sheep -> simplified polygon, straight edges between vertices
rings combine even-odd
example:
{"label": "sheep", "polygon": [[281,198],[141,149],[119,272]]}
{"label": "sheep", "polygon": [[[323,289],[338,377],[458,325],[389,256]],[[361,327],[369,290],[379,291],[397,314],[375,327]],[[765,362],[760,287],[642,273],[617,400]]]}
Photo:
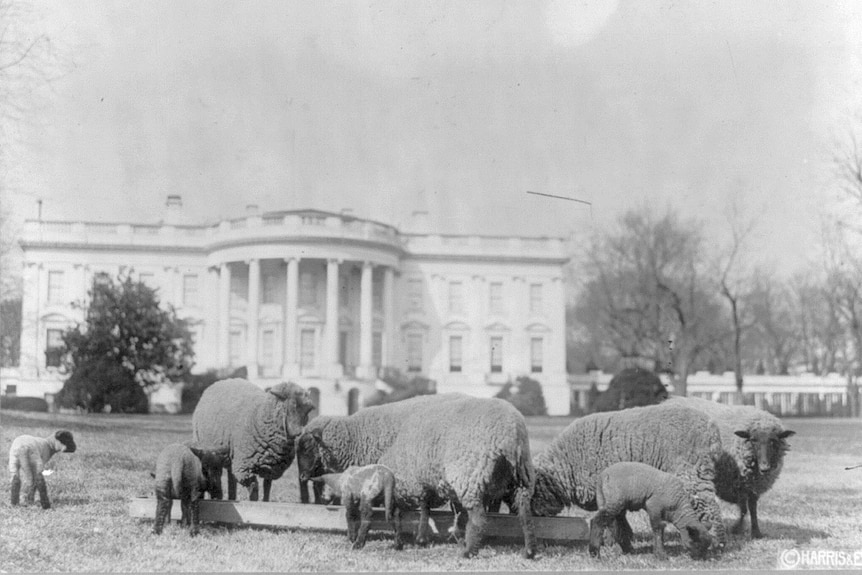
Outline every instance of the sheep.
{"label": "sheep", "polygon": [[353,549],[360,549],[364,547],[372,516],[373,505],[383,503],[386,521],[392,523],[395,536],[395,549],[401,550],[403,546],[401,538],[401,515],[400,508],[396,503],[393,495],[396,482],[395,476],[389,468],[378,464],[363,466],[351,466],[342,473],[331,473],[312,478],[313,481],[324,483],[331,491],[334,496],[340,498],[346,507],[348,538],[353,544]]}
{"label": "sheep", "polygon": [[299,460],[308,457],[311,466],[315,464],[314,452],[310,457],[306,450],[317,451],[322,465],[328,472],[339,472],[352,465],[382,464],[392,469],[398,479],[396,487],[397,498],[408,506],[420,508],[420,518],[416,542],[421,545],[427,542],[429,509],[450,501],[456,510],[467,509],[466,541],[465,556],[476,555],[485,522],[485,506],[498,498],[512,501],[518,512],[525,538],[524,556],[534,557],[536,544],[529,504],[535,481],[524,417],[513,407],[500,399],[479,399],[460,394],[445,394],[440,396],[427,396],[364,409],[348,417],[318,418],[309,423],[299,441]]}
{"label": "sheep", "polygon": [[181,524],[189,527],[191,536],[198,534],[199,510],[199,502],[207,490],[212,494],[216,483],[220,492],[220,475],[229,453],[227,449],[207,450],[185,444],[170,444],[162,450],[157,460],[154,477],[157,502],[153,535],[161,534],[164,523],[169,520],[174,498],[180,499],[182,509]]}
{"label": "sheep", "polygon": [[250,501],[258,500],[258,476],[263,478],[263,501],[269,501],[272,480],[279,479],[292,462],[295,452],[295,439],[301,432],[314,406],[307,391],[293,383],[281,383],[265,391],[246,380],[230,379],[214,383],[204,391],[193,415],[193,438],[196,443],[217,448],[229,447],[231,456],[231,465],[228,471],[228,497],[235,500],[237,481],[248,489]]}
{"label": "sheep", "polygon": [[76,451],[76,446],[72,433],[67,430],[59,430],[46,437],[38,437],[27,435],[22,435],[15,438],[10,446],[8,467],[11,483],[11,506],[19,505],[21,483],[21,471],[28,482],[28,486],[25,496],[26,503],[33,503],[35,498],[35,492],[38,488],[42,508],[48,510],[51,506],[44,476],[45,466],[55,453],[63,452],[72,453]]}
{"label": "sheep", "polygon": [[555,515],[574,504],[589,511],[597,510],[596,485],[600,472],[616,462],[635,461],[647,464],[681,478],[700,518],[711,530],[719,546],[724,546],[725,532],[714,487],[715,462],[720,454],[721,445],[718,427],[708,416],[694,409],[674,405],[660,404],[610,412],[595,413],[575,420],[554,439],[545,451],[538,454],[535,461],[536,473],[536,486],[533,498],[533,514],[542,516]]}
{"label": "sheep", "polygon": [[763,410],[750,406],[729,406],[705,399],[675,396],[665,402],[674,405],[682,405],[699,410],[713,419],[718,425],[721,434],[722,452],[716,464],[715,486],[717,494],[722,500],[737,504],[741,515],[731,530],[734,534],[743,532],[746,513],[750,510],[751,538],[763,538],[758,524],[757,505],[759,498],[773,486],[781,471],[785,454],[789,449],[788,438],[796,432],[785,429],[780,419]]}
{"label": "sheep", "polygon": [[694,557],[701,557],[710,546],[711,537],[692,507],[684,486],[679,478],[645,464],[636,462],[620,462],[612,465],[601,472],[596,487],[596,496],[598,512],[591,521],[589,551],[592,556],[599,557],[603,529],[615,524],[619,542],[624,553],[631,553],[631,532],[625,529],[628,525],[625,519],[626,512],[645,509],[649,516],[654,538],[654,554],[661,559],[666,558],[663,542],[665,522],[670,522],[678,529],[683,543]]}

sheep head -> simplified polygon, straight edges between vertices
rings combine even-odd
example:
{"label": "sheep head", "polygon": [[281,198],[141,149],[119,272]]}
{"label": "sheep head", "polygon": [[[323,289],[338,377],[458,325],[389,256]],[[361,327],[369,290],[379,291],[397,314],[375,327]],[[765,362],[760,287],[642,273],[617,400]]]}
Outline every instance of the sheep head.
{"label": "sheep head", "polygon": [[60,430],[55,432],[54,437],[63,447],[62,452],[72,453],[76,451],[76,445],[73,436],[71,432],[66,430]]}
{"label": "sheep head", "polygon": [[325,486],[324,492],[322,493],[321,500],[324,504],[339,504],[342,498],[341,483],[342,473],[329,473],[315,477],[311,477],[310,480],[317,483],[323,483]]}
{"label": "sheep head", "polygon": [[319,476],[335,469],[332,453],[324,443],[321,428],[317,428],[303,433],[296,439],[296,459],[299,476],[301,481],[311,480],[315,476]]}
{"label": "sheep head", "polygon": [[283,382],[267,389],[267,392],[271,394],[278,400],[284,402],[285,411],[283,425],[288,437],[296,437],[302,433],[302,428],[308,423],[308,414],[315,407],[308,392],[298,385],[292,382]]}
{"label": "sheep head", "polygon": [[788,430],[755,428],[734,431],[736,436],[744,440],[749,447],[757,470],[761,473],[765,473],[778,466],[784,453],[788,448],[785,438],[795,435],[794,431]]}

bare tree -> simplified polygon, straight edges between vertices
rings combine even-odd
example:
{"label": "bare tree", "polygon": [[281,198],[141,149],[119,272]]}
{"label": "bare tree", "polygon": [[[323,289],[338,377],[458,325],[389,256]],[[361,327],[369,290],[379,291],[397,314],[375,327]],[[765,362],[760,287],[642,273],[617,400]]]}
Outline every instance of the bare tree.
{"label": "bare tree", "polygon": [[747,304],[753,319],[748,341],[759,361],[765,360],[764,366],[767,373],[786,375],[798,356],[798,331],[792,311],[792,294],[783,281],[778,280],[773,272],[759,268],[754,271],[751,281],[752,289],[747,298]]}
{"label": "bare tree", "polygon": [[727,334],[718,301],[709,281],[700,227],[694,222],[683,222],[670,210],[658,218],[648,209],[627,212],[620,219],[616,229],[595,238],[588,250],[584,287],[577,305],[577,317],[594,337],[620,357],[635,356],[652,358],[657,369],[666,369],[675,374],[675,391],[685,395],[687,378],[704,354],[719,344]]}

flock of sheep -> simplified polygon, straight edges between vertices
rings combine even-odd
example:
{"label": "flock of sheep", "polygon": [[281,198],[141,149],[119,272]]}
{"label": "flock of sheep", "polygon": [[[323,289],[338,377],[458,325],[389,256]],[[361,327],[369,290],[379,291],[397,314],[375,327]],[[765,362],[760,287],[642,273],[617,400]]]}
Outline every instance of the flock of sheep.
{"label": "flock of sheep", "polygon": [[[646,509],[654,535],[654,553],[664,557],[663,535],[666,522],[676,526],[682,541],[694,558],[723,547],[727,538],[717,499],[737,504],[741,515],[732,530],[741,533],[745,516],[750,513],[751,537],[762,537],[757,518],[757,499],[771,487],[780,472],[791,432],[776,417],[753,407],[723,405],[700,399],[674,397],[658,405],[593,414],[577,419],[559,434],[543,452],[531,457],[526,420],[510,403],[497,399],[481,399],[459,394],[430,395],[363,409],[349,416],[307,418],[314,405],[305,389],[288,382],[263,390],[243,379],[227,379],[214,384],[205,391],[193,415],[193,437],[189,442],[167,446],[158,458],[155,475],[157,506],[154,534],[160,532],[174,498],[183,502],[182,522],[196,533],[199,501],[207,491],[214,500],[222,497],[221,470],[228,470],[228,497],[235,500],[237,482],[247,488],[251,501],[260,498],[259,478],[263,479],[262,500],[269,501],[271,485],[296,459],[302,502],[309,502],[308,481],[313,482],[315,501],[321,501],[324,482],[347,507],[348,535],[355,549],[363,547],[373,505],[383,503],[395,533],[395,548],[402,549],[401,513],[418,509],[420,517],[414,543],[421,546],[429,541],[428,510],[448,503],[456,515],[454,534],[466,558],[479,550],[488,511],[498,511],[503,501],[518,518],[524,537],[523,556],[533,558],[537,547],[532,516],[553,516],[574,505],[596,513],[591,522],[589,552],[597,557],[603,542],[617,541],[625,553],[631,550],[632,530],[626,519],[627,511]],[[15,439],[10,456],[12,503],[17,505],[20,487],[19,470],[32,474],[31,485],[39,486],[43,507],[48,505],[40,464],[58,451],[75,451],[71,435],[67,444],[60,437]]]}

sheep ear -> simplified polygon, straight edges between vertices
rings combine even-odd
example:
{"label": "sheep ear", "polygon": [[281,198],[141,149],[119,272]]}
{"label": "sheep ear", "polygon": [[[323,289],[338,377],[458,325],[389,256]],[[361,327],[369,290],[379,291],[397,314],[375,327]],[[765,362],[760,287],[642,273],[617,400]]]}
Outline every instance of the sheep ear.
{"label": "sheep ear", "polygon": [[282,382],[265,390],[269,393],[273,395],[280,400],[287,400],[292,394],[294,390],[294,385],[286,382]]}
{"label": "sheep ear", "polygon": [[310,432],[312,437],[316,440],[318,441],[322,441],[323,439],[323,430],[320,428],[315,428]]}
{"label": "sheep ear", "polygon": [[785,439],[791,436],[795,435],[796,432],[791,430],[786,430],[779,433],[778,437],[781,439]]}
{"label": "sheep ear", "polygon": [[750,434],[748,431],[744,430],[738,430],[734,432],[735,435],[739,437],[747,440],[750,439]]}

